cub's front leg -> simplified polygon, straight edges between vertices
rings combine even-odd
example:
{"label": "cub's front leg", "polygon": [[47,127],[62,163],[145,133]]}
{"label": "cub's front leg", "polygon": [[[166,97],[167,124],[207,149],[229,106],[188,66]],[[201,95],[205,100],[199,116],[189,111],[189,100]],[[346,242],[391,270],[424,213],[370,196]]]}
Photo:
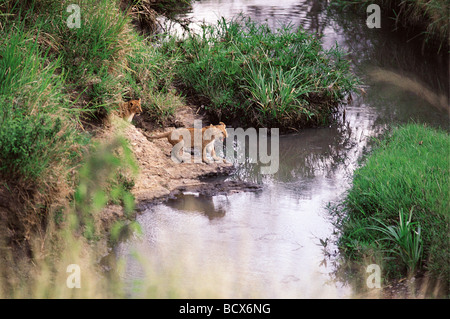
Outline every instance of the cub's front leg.
{"label": "cub's front leg", "polygon": [[202,150],[202,161],[208,164],[212,163],[207,157],[207,152],[209,147],[207,147],[211,144],[207,144],[209,145],[204,146]]}
{"label": "cub's front leg", "polygon": [[171,153],[171,157],[173,161],[177,163],[188,162],[190,161],[190,156],[184,152],[184,140],[181,139],[180,141],[173,146]]}
{"label": "cub's front leg", "polygon": [[214,160],[214,161],[219,162],[225,162],[225,160],[217,156],[215,150],[214,143],[209,144],[211,145],[210,148],[211,148],[210,151],[211,155]]}

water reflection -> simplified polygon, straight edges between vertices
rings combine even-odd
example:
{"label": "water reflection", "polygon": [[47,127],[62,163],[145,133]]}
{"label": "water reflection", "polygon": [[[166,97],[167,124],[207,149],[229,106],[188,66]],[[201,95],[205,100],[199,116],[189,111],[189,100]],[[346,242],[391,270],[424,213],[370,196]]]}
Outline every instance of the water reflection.
{"label": "water reflection", "polygon": [[336,125],[326,128],[304,130],[295,134],[291,134],[280,137],[279,145],[279,169],[274,175],[262,175],[260,172],[260,167],[265,165],[259,163],[253,164],[250,160],[238,166],[236,174],[236,178],[243,180],[255,182],[277,182],[288,183],[293,182],[301,178],[311,179],[317,176],[325,176],[328,178],[333,178],[339,166],[349,167],[352,160],[348,158],[348,150],[357,144],[352,138],[353,134],[353,129],[349,126],[347,121],[347,125]]}
{"label": "water reflection", "polygon": [[218,205],[214,202],[214,198],[211,196],[207,196],[200,194],[183,193],[179,195],[175,198],[169,199],[166,204],[168,206],[174,209],[181,210],[187,212],[195,212],[200,213],[208,217],[209,220],[225,217],[226,209],[222,204]]}
{"label": "water reflection", "polygon": [[[260,1],[256,0],[250,1],[215,1],[208,0],[204,1],[199,1],[193,5],[192,11],[184,15],[184,17],[189,17],[200,23],[214,23],[221,17],[231,18],[240,14],[252,17],[253,20],[262,23],[266,23],[274,30],[283,25],[289,24],[295,27],[301,27],[322,36],[328,23],[328,17],[326,11],[328,0],[307,0],[303,1],[293,0],[286,0],[274,2],[272,1]],[[195,29],[196,24],[190,26]]]}
{"label": "water reflection", "polygon": [[[348,52],[355,71],[370,89],[367,93],[368,105],[372,107],[381,107],[379,113],[386,123],[404,123],[412,120],[418,122],[425,122],[448,129],[449,117],[448,91],[449,83],[448,71],[449,62],[445,54],[438,54],[429,48],[427,50],[420,38],[412,39],[413,35],[403,32],[391,32],[396,27],[391,20],[384,18],[381,29],[368,29],[361,17],[349,12],[330,10],[329,15],[333,22],[336,33],[336,40]],[[383,108],[382,103],[389,105]]]}

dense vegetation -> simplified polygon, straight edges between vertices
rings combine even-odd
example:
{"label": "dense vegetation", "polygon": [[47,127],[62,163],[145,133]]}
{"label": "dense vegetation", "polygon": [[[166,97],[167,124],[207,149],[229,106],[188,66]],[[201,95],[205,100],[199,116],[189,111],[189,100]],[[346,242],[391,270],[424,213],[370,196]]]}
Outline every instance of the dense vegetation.
{"label": "dense vegetation", "polygon": [[232,21],[219,20],[217,25],[203,26],[201,34],[190,33],[186,39],[180,42],[169,41],[165,43],[165,49],[169,52],[182,52],[182,60],[177,65],[177,73],[184,87],[194,92],[196,96],[204,101],[207,111],[213,118],[229,121],[239,119],[241,125],[269,126],[282,128],[301,127],[327,124],[331,114],[346,95],[355,89],[358,80],[351,73],[348,61],[344,58],[345,54],[337,47],[327,50],[323,49],[320,40],[301,29],[293,30],[291,26],[285,26],[273,32],[266,24],[257,24],[243,17],[239,17]]}
{"label": "dense vegetation", "polygon": [[389,279],[415,275],[427,270],[434,278],[439,278],[444,285],[448,284],[450,276],[449,268],[450,256],[448,241],[449,227],[449,184],[450,176],[449,161],[450,141],[448,133],[417,124],[411,124],[396,129],[383,139],[379,140],[374,150],[365,160],[363,166],[356,171],[353,178],[353,184],[347,195],[342,207],[336,211],[338,227],[342,232],[338,243],[343,254],[350,260],[361,262],[371,259],[381,263],[385,276]]}
{"label": "dense vegetation", "polygon": [[[204,26],[200,34],[189,33],[185,39],[165,35],[158,43],[159,36],[151,36],[144,31],[153,30],[156,14],[173,15],[173,0],[109,1],[0,0],[0,235],[0,296],[25,297],[72,297],[81,292],[54,289],[54,283],[65,276],[65,263],[68,259],[83,264],[92,289],[83,290],[83,297],[122,296],[122,290],[99,284],[96,266],[98,258],[93,248],[100,234],[98,213],[108,204],[121,204],[127,216],[133,211],[134,201],[129,191],[133,184],[132,173],[136,171],[130,146],[121,138],[105,146],[95,142],[96,132],[123,101],[140,97],[146,118],[160,124],[169,123],[177,107],[182,106],[186,95],[204,106],[213,120],[239,120],[242,125],[279,126],[286,129],[326,124],[339,103],[357,84],[343,53],[339,48],[323,50],[319,40],[303,31],[286,26],[275,32],[267,27],[242,18],[231,21],[218,21],[217,25]],[[358,260],[363,256],[381,256],[385,273],[391,277],[427,270],[437,277],[449,281],[448,220],[449,176],[448,159],[449,143],[448,134],[417,125],[411,125],[394,131],[371,155],[357,172],[342,211],[338,211],[337,225],[343,231],[339,246],[350,259]],[[82,8],[82,28],[68,28],[66,21],[70,14],[65,8],[75,2]],[[117,238],[122,223],[112,227],[112,237]],[[24,268],[19,258],[24,256],[33,261]],[[427,6],[440,2],[430,1]]]}
{"label": "dense vegetation", "polygon": [[77,182],[77,170],[89,148],[97,126],[124,101],[140,97],[148,116],[162,123],[182,101],[171,92],[170,85],[172,76],[167,60],[132,29],[130,16],[123,13],[114,1],[82,2],[82,28],[68,28],[66,21],[70,14],[65,10],[69,2],[49,1],[4,1],[0,6],[1,35],[0,40],[0,177],[5,188],[20,194],[26,189],[27,207],[23,209],[33,215],[39,206],[40,215],[45,219],[52,205],[51,197],[55,197],[63,190],[73,190]]}
{"label": "dense vegetation", "polygon": [[[53,263],[61,257],[63,242],[58,237],[69,236],[71,243],[86,240],[94,243],[104,232],[97,214],[108,204],[121,204],[128,215],[134,208],[134,200],[129,191],[133,184],[132,176],[136,169],[129,144],[120,138],[104,146],[95,141],[98,130],[123,101],[140,97],[147,116],[160,124],[168,119],[182,99],[173,93],[171,86],[172,73],[169,61],[132,27],[134,2],[123,1],[125,12],[119,9],[119,2],[106,0],[98,1],[55,1],[47,0],[13,1],[0,1],[0,244],[1,248],[0,273],[0,296],[13,294],[19,283],[30,275],[29,271],[42,271],[37,267],[16,274],[16,270],[31,257],[33,263],[45,267],[54,267]],[[67,22],[71,13],[66,11],[67,6],[74,3],[81,5],[81,28],[69,28]],[[20,292],[23,297],[34,293],[29,290]],[[32,283],[23,282],[28,289],[32,289]],[[38,256],[50,257],[41,261]]]}

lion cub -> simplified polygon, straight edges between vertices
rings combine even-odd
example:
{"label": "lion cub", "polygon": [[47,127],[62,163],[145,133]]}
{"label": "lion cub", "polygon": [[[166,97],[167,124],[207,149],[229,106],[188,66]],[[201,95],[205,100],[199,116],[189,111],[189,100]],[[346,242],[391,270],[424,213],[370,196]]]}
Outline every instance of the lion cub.
{"label": "lion cub", "polygon": [[[191,128],[182,128],[174,130],[155,136],[149,136],[145,134],[149,139],[154,139],[167,138],[169,142],[174,146],[172,153],[178,161],[183,162],[184,160],[184,148],[197,148],[202,150],[202,161],[206,163],[211,163],[211,161],[207,159],[207,153],[210,153],[214,161],[226,161],[217,156],[214,147],[214,143],[217,138],[221,141],[228,136],[226,129],[226,125],[221,121],[218,125],[214,125],[206,126],[201,129]],[[190,140],[185,146],[185,142],[182,136],[186,136],[190,134]],[[181,159],[178,155],[181,150]],[[198,135],[198,140],[194,137]],[[201,146],[200,143],[200,136],[201,138]]]}
{"label": "lion cub", "polygon": [[121,117],[129,122],[131,122],[135,114],[143,113],[142,112],[141,104],[141,100],[140,98],[137,100],[131,100],[127,102],[123,102],[120,106],[118,113],[120,117]]}

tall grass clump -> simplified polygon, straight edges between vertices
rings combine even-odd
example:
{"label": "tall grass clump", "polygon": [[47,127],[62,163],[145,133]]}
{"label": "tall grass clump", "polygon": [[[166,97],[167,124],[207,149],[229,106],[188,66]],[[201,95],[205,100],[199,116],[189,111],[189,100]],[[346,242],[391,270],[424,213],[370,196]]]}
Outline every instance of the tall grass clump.
{"label": "tall grass clump", "polygon": [[449,182],[450,174],[449,161],[450,141],[448,133],[417,124],[411,124],[394,129],[388,136],[381,140],[359,169],[354,173],[353,184],[346,197],[337,222],[338,227],[342,232],[339,242],[340,249],[348,260],[360,261],[368,256],[380,254],[383,256],[382,265],[387,278],[396,278],[407,275],[411,276],[426,271],[433,277],[447,284],[450,277],[449,265],[450,257],[448,242],[449,226]]}
{"label": "tall grass clump", "polygon": [[5,30],[0,42],[0,144],[0,177],[11,182],[35,182],[44,176],[53,176],[51,167],[56,166],[69,156],[73,130],[63,110],[67,103],[63,96],[61,87],[64,82],[64,75],[56,71],[62,65],[59,59],[48,62],[48,51],[43,51],[38,42],[38,37],[41,29],[39,24],[32,32],[25,29],[24,23],[18,23]]}
{"label": "tall grass clump", "polygon": [[[70,34],[64,38],[64,63],[67,67],[69,80],[72,86],[83,92],[82,96],[85,96],[84,103],[81,108],[97,117],[101,118],[115,109],[122,101],[141,97],[143,107],[153,120],[164,122],[172,116],[177,106],[181,105],[181,100],[173,93],[171,81],[173,77],[173,60],[155,47],[150,38],[138,34],[131,26],[131,16],[130,11],[122,12],[115,2],[104,0],[99,3],[92,1],[88,5],[84,5],[87,9],[83,14],[84,20],[81,28],[63,32]],[[166,95],[173,104],[169,104],[165,100]],[[137,6],[145,4],[137,2]]]}
{"label": "tall grass clump", "polygon": [[177,66],[177,73],[184,87],[205,105],[210,115],[218,119],[231,120],[240,119],[243,123],[261,126],[280,126],[284,128],[326,123],[331,113],[342,99],[355,88],[357,81],[352,74],[344,53],[337,47],[324,51],[318,38],[308,34],[302,29],[293,30],[292,26],[285,26],[274,32],[265,24],[258,24],[246,18],[240,17],[231,21],[220,20],[214,25],[203,26],[201,34],[189,33],[188,37],[181,41],[169,41],[165,44],[168,50],[181,50],[184,58]]}
{"label": "tall grass clump", "polygon": [[137,96],[143,97],[143,108],[146,112],[146,116],[152,121],[159,123],[165,123],[171,120],[177,108],[183,105],[184,100],[177,91],[174,85],[175,77],[175,66],[180,60],[180,53],[169,54],[161,50],[149,39],[141,39],[134,47],[134,54],[129,57],[129,72],[125,74],[125,78],[131,91]]}
{"label": "tall grass clump", "polygon": [[[71,113],[75,120],[81,115],[91,115],[104,116],[117,105],[113,103],[119,101],[124,90],[120,80],[120,74],[126,67],[126,59],[131,50],[129,43],[130,33],[126,16],[121,13],[114,2],[103,0],[99,2],[89,1],[55,1],[49,0],[15,1],[11,0],[5,2],[2,6],[6,12],[3,21],[6,30],[15,29],[19,25],[24,31],[24,41],[34,43],[36,48],[44,53],[39,55],[41,63],[48,63],[47,69],[53,68],[45,74],[51,74],[52,78],[59,81],[58,88],[61,93],[69,104],[59,105],[59,110]],[[79,4],[82,19],[80,28],[68,28],[67,21],[70,13],[65,11],[69,4]],[[33,68],[29,70],[28,78],[37,75]],[[17,50],[24,53],[27,46],[18,46]],[[14,38],[7,38],[7,42],[14,45]],[[33,96],[34,85],[29,95]],[[34,54],[26,60],[33,59]],[[13,61],[7,60],[8,65]],[[33,103],[40,103],[39,99]]]}
{"label": "tall grass clump", "polygon": [[[95,123],[100,123],[125,100],[141,98],[144,109],[154,118],[171,116],[175,108],[157,107],[153,100],[160,95],[158,83],[159,79],[170,79],[171,68],[165,66],[170,64],[166,57],[155,48],[152,43],[133,29],[131,9],[123,12],[117,2],[105,0],[100,1],[86,0],[84,1],[33,1],[30,8],[23,4],[19,5],[18,12],[27,11],[26,22],[30,30],[34,30],[37,24],[42,24],[42,31],[37,38],[40,46],[48,52],[48,60],[60,60],[58,71],[62,71],[65,79],[63,85],[65,96],[72,103],[66,109],[75,119],[84,122],[94,119]],[[70,3],[80,5],[81,21],[80,28],[69,28],[66,23],[71,13],[65,10]],[[168,95],[173,99],[173,94]]]}
{"label": "tall grass clump", "polygon": [[[129,91],[129,87],[123,78],[123,73],[127,72],[129,56],[133,55],[133,45],[137,40],[130,26],[130,18],[121,12],[114,1],[86,1],[64,2],[59,6],[55,7],[52,12],[39,11],[38,16],[47,19],[46,28],[47,33],[51,34],[57,45],[57,49],[53,51],[54,56],[61,58],[63,71],[67,74],[67,91],[77,93],[71,98],[79,103],[73,111],[78,111],[85,115],[90,115],[102,119],[119,105],[124,97],[135,98],[134,93]],[[72,3],[79,4],[81,13],[81,28],[68,28],[66,21],[70,13],[65,13],[65,8]]]}
{"label": "tall grass clump", "polygon": [[42,227],[47,221],[51,210],[60,204],[60,200],[69,194],[70,183],[68,176],[81,157],[83,144],[87,139],[84,133],[76,133],[75,124],[65,110],[70,104],[64,93],[65,73],[61,70],[62,62],[60,58],[50,59],[49,49],[42,46],[43,20],[36,21],[32,29],[27,25],[31,13],[19,12],[17,20],[3,20],[0,41],[0,220],[10,228],[1,235],[7,235],[7,245],[29,249],[30,239],[42,231]]}

